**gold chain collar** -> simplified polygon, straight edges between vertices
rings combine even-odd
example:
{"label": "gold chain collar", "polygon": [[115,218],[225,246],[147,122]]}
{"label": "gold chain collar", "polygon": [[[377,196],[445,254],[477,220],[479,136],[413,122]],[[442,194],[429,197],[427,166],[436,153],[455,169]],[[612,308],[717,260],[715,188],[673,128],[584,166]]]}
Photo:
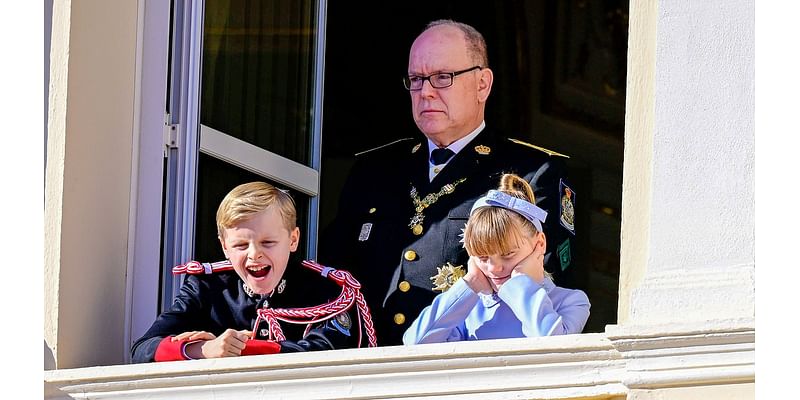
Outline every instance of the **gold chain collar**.
{"label": "gold chain collar", "polygon": [[422,234],[423,230],[422,224],[424,219],[424,210],[437,201],[440,197],[454,192],[456,186],[465,181],[467,178],[462,178],[452,183],[445,184],[437,193],[430,193],[420,200],[416,187],[411,186],[410,196],[415,208],[415,214],[411,219],[409,225],[414,235],[418,235]]}

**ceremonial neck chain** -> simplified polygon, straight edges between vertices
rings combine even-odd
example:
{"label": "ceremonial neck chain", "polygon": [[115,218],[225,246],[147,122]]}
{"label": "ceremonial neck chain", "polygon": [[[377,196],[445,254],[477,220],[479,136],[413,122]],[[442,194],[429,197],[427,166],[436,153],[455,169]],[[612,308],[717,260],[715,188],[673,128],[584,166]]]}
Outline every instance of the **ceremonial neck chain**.
{"label": "ceremonial neck chain", "polygon": [[467,178],[462,178],[454,182],[446,184],[436,193],[430,193],[421,200],[416,189],[412,184],[410,195],[412,201],[416,212],[410,221],[409,225],[414,235],[419,235],[423,233],[423,228],[422,224],[424,219],[424,210],[437,201],[440,197],[454,192],[456,186],[465,181]]}

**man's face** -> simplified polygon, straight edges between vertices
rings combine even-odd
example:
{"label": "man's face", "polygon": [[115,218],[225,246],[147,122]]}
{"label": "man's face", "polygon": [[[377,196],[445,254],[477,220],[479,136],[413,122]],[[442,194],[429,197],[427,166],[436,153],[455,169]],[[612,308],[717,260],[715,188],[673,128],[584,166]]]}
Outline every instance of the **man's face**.
{"label": "man's face", "polygon": [[225,254],[242,280],[255,292],[261,294],[268,294],[277,286],[285,271],[290,253],[297,250],[299,237],[299,228],[295,227],[291,232],[287,230],[276,207],[270,207],[232,228],[225,229],[220,241]]}
{"label": "man's face", "polygon": [[[429,81],[424,82],[421,90],[410,91],[413,116],[416,124],[421,131],[437,145],[446,146],[476,129],[483,119],[485,102],[491,89],[492,75],[490,69],[476,70],[455,76],[451,87],[437,89],[432,87]],[[467,69],[477,65],[467,54],[466,43],[462,32],[456,28],[448,26],[437,26],[422,33],[415,41],[411,49],[409,59],[408,74],[425,77],[438,72],[453,72]]]}

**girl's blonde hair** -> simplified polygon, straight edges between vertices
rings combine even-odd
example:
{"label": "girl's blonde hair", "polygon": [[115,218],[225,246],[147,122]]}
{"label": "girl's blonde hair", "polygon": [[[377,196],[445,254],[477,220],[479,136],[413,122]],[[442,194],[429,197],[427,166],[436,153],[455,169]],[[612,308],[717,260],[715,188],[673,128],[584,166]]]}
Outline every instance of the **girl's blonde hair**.
{"label": "girl's blonde hair", "polygon": [[[504,254],[520,246],[523,239],[533,237],[539,232],[533,223],[515,211],[499,207],[480,207],[473,211],[468,220],[464,234],[464,245],[469,255],[481,255]],[[535,204],[534,192],[528,182],[514,174],[503,174],[498,190],[507,194]]]}
{"label": "girl's blonde hair", "polygon": [[296,226],[296,210],[294,201],[290,195],[265,182],[251,182],[237,186],[224,197],[216,213],[216,219],[218,234],[222,238],[225,229],[229,229],[274,205],[282,217],[285,228],[291,232]]}

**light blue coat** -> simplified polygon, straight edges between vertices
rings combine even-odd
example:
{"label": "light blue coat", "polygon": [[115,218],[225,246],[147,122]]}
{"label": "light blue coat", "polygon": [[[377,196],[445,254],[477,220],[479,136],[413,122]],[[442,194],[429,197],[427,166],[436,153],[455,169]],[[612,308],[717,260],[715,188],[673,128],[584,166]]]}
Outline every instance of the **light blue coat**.
{"label": "light blue coat", "polygon": [[438,295],[430,306],[426,307],[404,334],[403,341],[406,345],[414,344],[472,340],[544,336],[580,333],[588,320],[590,305],[588,298],[583,291],[558,287],[547,277],[541,286],[526,275],[518,275],[505,282],[497,293],[492,295],[476,294],[461,278],[447,291]]}

